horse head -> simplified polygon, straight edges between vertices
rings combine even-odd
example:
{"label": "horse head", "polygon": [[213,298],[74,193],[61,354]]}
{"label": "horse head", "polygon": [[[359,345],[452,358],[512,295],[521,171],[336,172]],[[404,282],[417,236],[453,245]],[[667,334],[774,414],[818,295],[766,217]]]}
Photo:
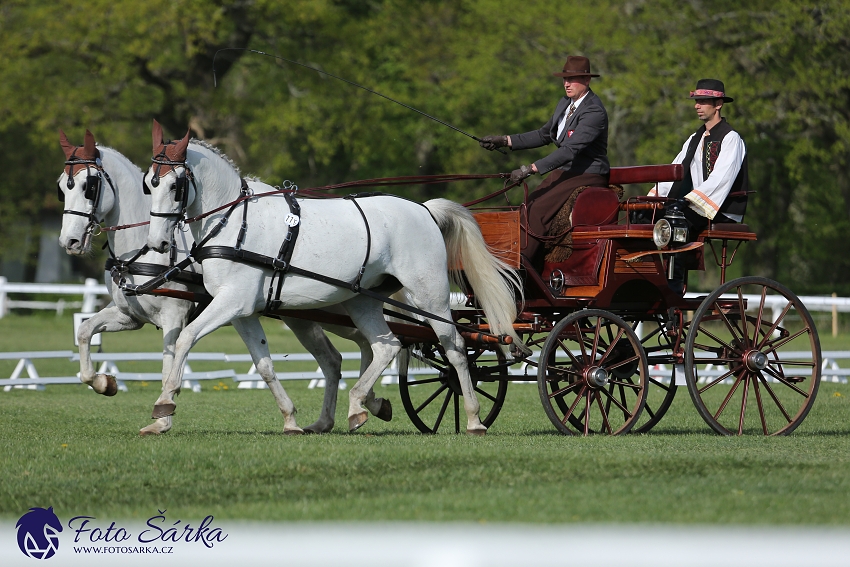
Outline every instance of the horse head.
{"label": "horse head", "polygon": [[87,129],[82,147],[70,143],[64,132],[60,129],[60,143],[66,158],[64,169],[57,182],[59,201],[64,202],[63,219],[59,242],[69,255],[80,255],[88,253],[91,248],[91,236],[98,230],[99,220],[114,206],[115,198],[112,191],[103,191],[104,175],[100,151],[96,146],[94,135]]}
{"label": "horse head", "polygon": [[171,247],[171,236],[176,226],[185,216],[186,208],[195,200],[195,189],[191,171],[186,164],[189,130],[181,140],[171,141],[164,141],[161,125],[153,119],[152,136],[152,164],[143,177],[143,188],[146,193],[151,195],[151,217],[148,238],[148,246],[158,252],[165,252]]}

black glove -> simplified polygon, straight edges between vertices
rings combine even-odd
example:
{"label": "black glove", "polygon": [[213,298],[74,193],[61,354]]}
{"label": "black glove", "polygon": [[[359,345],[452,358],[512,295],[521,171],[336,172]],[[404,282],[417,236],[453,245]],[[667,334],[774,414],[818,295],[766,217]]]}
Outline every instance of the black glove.
{"label": "black glove", "polygon": [[479,145],[483,148],[489,151],[492,151],[498,148],[507,146],[507,136],[485,136],[479,140]]}
{"label": "black glove", "polygon": [[525,179],[534,173],[532,166],[528,165],[522,165],[520,168],[512,171],[510,178],[512,182],[517,183]]}

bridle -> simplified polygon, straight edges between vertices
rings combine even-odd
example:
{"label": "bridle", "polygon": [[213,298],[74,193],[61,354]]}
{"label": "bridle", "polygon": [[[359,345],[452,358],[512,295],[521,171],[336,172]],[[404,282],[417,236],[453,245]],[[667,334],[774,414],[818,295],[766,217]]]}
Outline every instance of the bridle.
{"label": "bridle", "polygon": [[[92,237],[100,234],[100,222],[96,216],[101,200],[103,180],[104,177],[115,195],[115,189],[110,177],[103,167],[99,150],[95,159],[87,159],[76,157],[76,151],[80,148],[75,148],[65,164],[68,169],[68,178],[65,186],[69,191],[75,187],[74,166],[85,166],[87,175],[82,189],[84,198],[91,202],[91,209],[87,213],[65,208],[62,213],[86,217],[90,221],[86,227],[82,244],[84,249]],[[59,183],[57,183],[58,198],[60,202],[65,202],[65,195]]]}
{"label": "bridle", "polygon": [[[178,166],[182,166],[183,170],[178,176],[175,182],[175,202],[179,202],[181,206],[179,211],[170,213],[150,211],[151,217],[165,217],[163,218],[176,217],[180,221],[185,218],[188,201],[188,188],[190,180],[197,193],[197,188],[193,173],[184,160],[182,161],[174,161],[169,159],[166,155],[166,147],[174,142],[167,142],[163,145],[163,149],[157,155],[152,157],[152,162],[155,166],[151,180],[151,184],[154,188],[159,186],[162,166],[166,166],[170,168],[166,173],[172,171],[176,172]],[[146,181],[147,175],[143,176],[143,192],[148,195],[151,195],[151,190]]]}

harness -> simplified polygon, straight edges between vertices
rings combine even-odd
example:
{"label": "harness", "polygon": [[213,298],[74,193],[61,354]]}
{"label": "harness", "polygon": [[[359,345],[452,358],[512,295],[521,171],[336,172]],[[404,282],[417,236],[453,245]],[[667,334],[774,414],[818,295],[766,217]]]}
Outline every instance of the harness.
{"label": "harness", "polygon": [[[290,262],[301,224],[300,206],[294,196],[298,189],[293,183],[286,189],[256,195],[257,198],[282,193],[291,211],[284,220],[288,228],[276,258],[246,250],[242,247],[247,229],[247,213],[249,200],[255,196],[243,178],[241,182],[240,197],[230,204],[216,210],[228,209],[219,221],[203,239],[195,244],[187,257],[183,260],[144,284],[134,285],[124,283],[122,289],[126,295],[140,295],[149,293],[175,277],[195,261],[201,262],[205,259],[214,258],[226,259],[272,269],[273,271],[263,315],[272,315],[282,304],[280,298],[285,274],[295,274],[361,294],[423,317],[452,325],[460,330],[485,335],[475,328],[465,326],[360,286],[371,253],[371,233],[367,218],[357,199],[376,196],[402,197],[380,193],[365,193],[349,195],[343,198],[354,204],[363,219],[367,234],[367,242],[365,258],[354,281],[348,282],[294,266]],[[204,246],[226,226],[231,215],[241,203],[243,207],[242,224],[234,246]],[[187,176],[194,183],[194,178],[185,162],[176,162],[164,160],[164,150],[152,160],[158,165],[168,165],[175,171],[177,166],[183,166]],[[201,218],[185,219],[187,184],[185,180],[181,198],[182,202],[181,213],[150,213],[154,216],[177,216],[184,222],[192,222]],[[151,182],[155,187],[159,177],[159,167],[157,167]],[[426,325],[423,321],[401,316],[419,325]],[[501,343],[505,340],[504,336],[496,337]],[[401,314],[391,313],[397,317]]]}

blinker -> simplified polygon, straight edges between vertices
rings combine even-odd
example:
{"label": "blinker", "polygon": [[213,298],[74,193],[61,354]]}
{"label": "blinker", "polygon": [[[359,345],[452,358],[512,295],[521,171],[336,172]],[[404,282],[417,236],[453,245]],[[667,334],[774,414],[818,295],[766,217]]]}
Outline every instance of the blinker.
{"label": "blinker", "polygon": [[87,200],[95,200],[98,195],[100,190],[101,180],[100,175],[90,175],[86,177],[86,181],[84,187],[84,195]]}
{"label": "blinker", "polygon": [[185,193],[188,187],[188,180],[185,174],[185,169],[184,173],[177,178],[174,185],[175,187],[175,201],[180,202],[184,200]]}

